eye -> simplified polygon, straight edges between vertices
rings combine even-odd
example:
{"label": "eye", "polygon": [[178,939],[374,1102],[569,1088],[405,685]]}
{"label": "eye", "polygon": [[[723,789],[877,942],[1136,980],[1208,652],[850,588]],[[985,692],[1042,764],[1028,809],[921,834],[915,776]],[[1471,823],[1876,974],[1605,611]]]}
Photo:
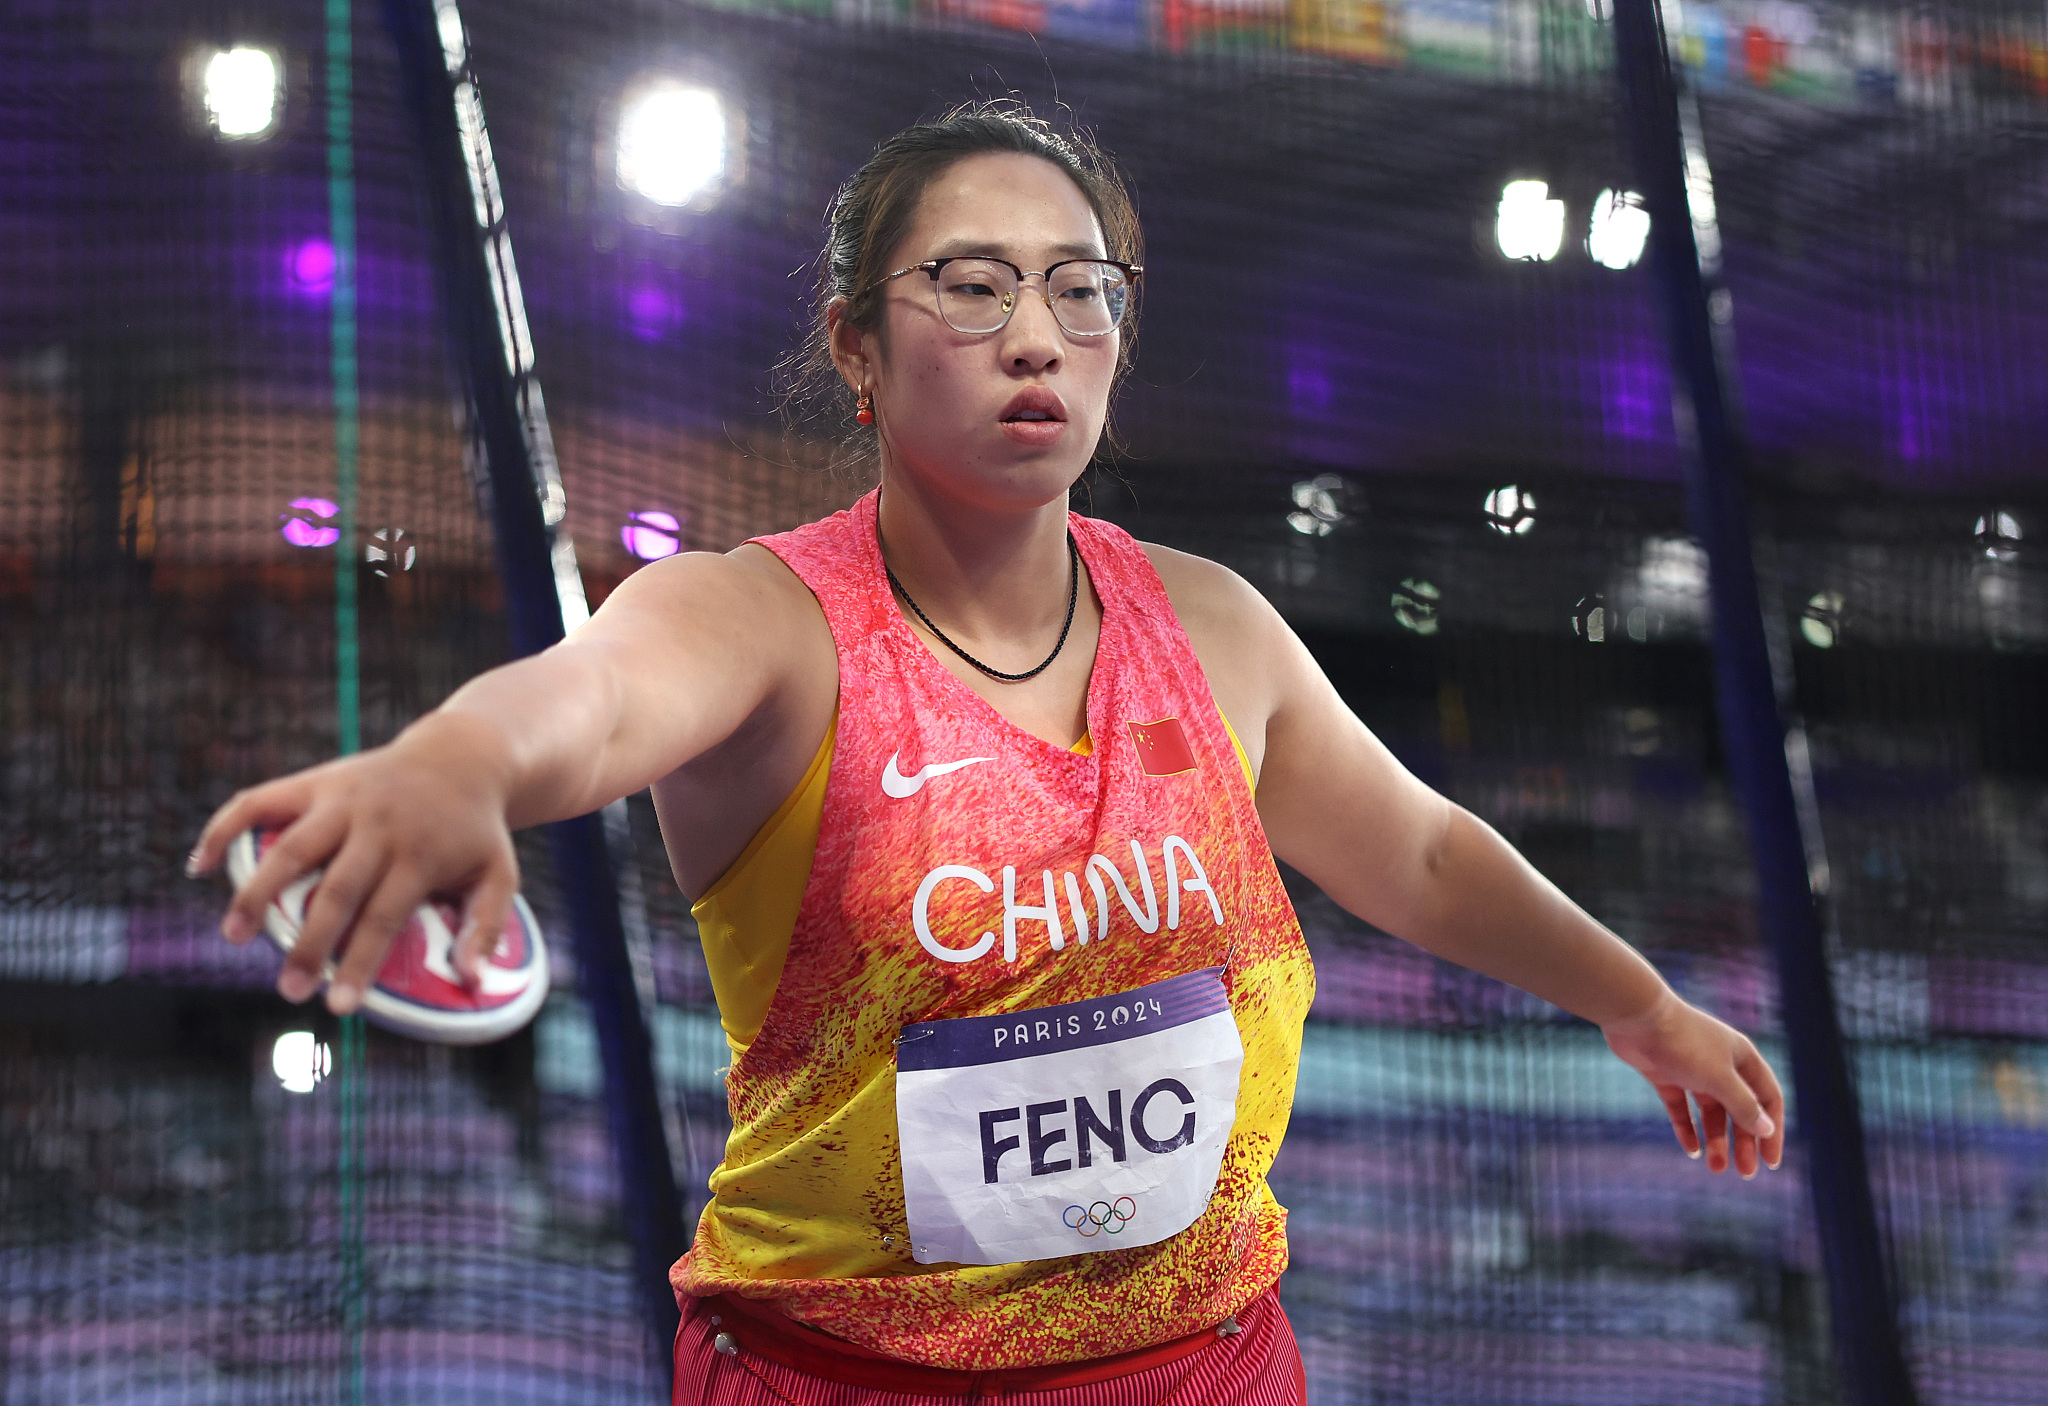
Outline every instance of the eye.
{"label": "eye", "polygon": [[1119,271],[1110,266],[1073,265],[1060,270],[1055,279],[1055,295],[1059,300],[1075,304],[1106,302],[1120,302],[1125,290]]}
{"label": "eye", "polygon": [[947,264],[940,273],[942,295],[964,300],[999,299],[1014,286],[1008,270],[981,260]]}

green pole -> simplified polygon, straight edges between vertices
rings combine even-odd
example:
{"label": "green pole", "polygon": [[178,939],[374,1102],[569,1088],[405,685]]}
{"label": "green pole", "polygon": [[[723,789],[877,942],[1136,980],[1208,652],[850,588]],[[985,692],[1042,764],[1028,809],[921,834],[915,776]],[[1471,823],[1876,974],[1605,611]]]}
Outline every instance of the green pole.
{"label": "green pole", "polygon": [[[326,112],[330,231],[336,264],[331,307],[338,538],[336,542],[336,659],[338,751],[347,756],[361,747],[357,550],[359,409],[354,152],[352,126],[352,0],[326,0]],[[341,1400],[345,1406],[362,1406],[364,1397],[365,1284],[362,1167],[365,1037],[361,1016],[341,1020],[339,1061],[339,1203],[341,1346]]]}

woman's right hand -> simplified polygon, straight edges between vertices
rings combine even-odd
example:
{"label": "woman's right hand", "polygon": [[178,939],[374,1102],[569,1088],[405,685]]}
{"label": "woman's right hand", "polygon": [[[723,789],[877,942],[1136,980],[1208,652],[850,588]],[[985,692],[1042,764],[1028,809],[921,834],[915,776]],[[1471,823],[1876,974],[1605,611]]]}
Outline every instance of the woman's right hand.
{"label": "woman's right hand", "polygon": [[217,867],[232,839],[255,826],[278,833],[253,875],[235,894],[222,921],[223,936],[243,944],[261,931],[265,913],[283,890],[310,871],[323,870],[296,944],[279,975],[278,991],[298,1003],[317,991],[326,961],[345,939],[347,944],[327,994],[328,1009],[343,1016],[357,1009],[396,935],[421,903],[434,896],[457,902],[461,916],[452,961],[465,979],[475,980],[489,942],[501,931],[519,884],[518,864],[506,818],[510,772],[508,743],[492,722],[468,714],[441,712],[420,719],[388,745],[326,763],[241,791],[213,814],[187,863],[193,877]]}

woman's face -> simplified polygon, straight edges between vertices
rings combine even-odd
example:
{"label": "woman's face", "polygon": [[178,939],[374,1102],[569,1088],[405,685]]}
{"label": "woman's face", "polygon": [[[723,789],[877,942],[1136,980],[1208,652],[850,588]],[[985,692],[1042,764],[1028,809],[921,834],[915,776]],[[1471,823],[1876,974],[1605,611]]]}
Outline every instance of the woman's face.
{"label": "woman's face", "polygon": [[[1102,434],[1121,333],[1075,338],[1060,328],[1042,295],[1043,279],[1027,279],[1008,323],[999,331],[971,336],[954,330],[940,317],[931,278],[919,270],[888,283],[877,327],[864,335],[842,325],[836,342],[843,372],[870,391],[887,473],[911,475],[924,489],[983,509],[1019,512],[1061,498],[1088,463]],[[992,153],[961,159],[927,186],[912,225],[884,271],[953,254],[986,254],[1035,272],[1065,258],[1105,256],[1102,233],[1086,198],[1070,177],[1049,161],[1026,154]]]}

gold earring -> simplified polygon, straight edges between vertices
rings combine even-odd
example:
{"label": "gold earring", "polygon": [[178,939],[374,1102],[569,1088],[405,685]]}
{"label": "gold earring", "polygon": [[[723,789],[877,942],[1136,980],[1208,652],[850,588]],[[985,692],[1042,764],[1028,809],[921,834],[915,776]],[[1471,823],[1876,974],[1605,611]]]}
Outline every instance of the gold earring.
{"label": "gold earring", "polygon": [[857,424],[864,425],[873,424],[872,397],[868,392],[863,390],[858,397],[855,418]]}

